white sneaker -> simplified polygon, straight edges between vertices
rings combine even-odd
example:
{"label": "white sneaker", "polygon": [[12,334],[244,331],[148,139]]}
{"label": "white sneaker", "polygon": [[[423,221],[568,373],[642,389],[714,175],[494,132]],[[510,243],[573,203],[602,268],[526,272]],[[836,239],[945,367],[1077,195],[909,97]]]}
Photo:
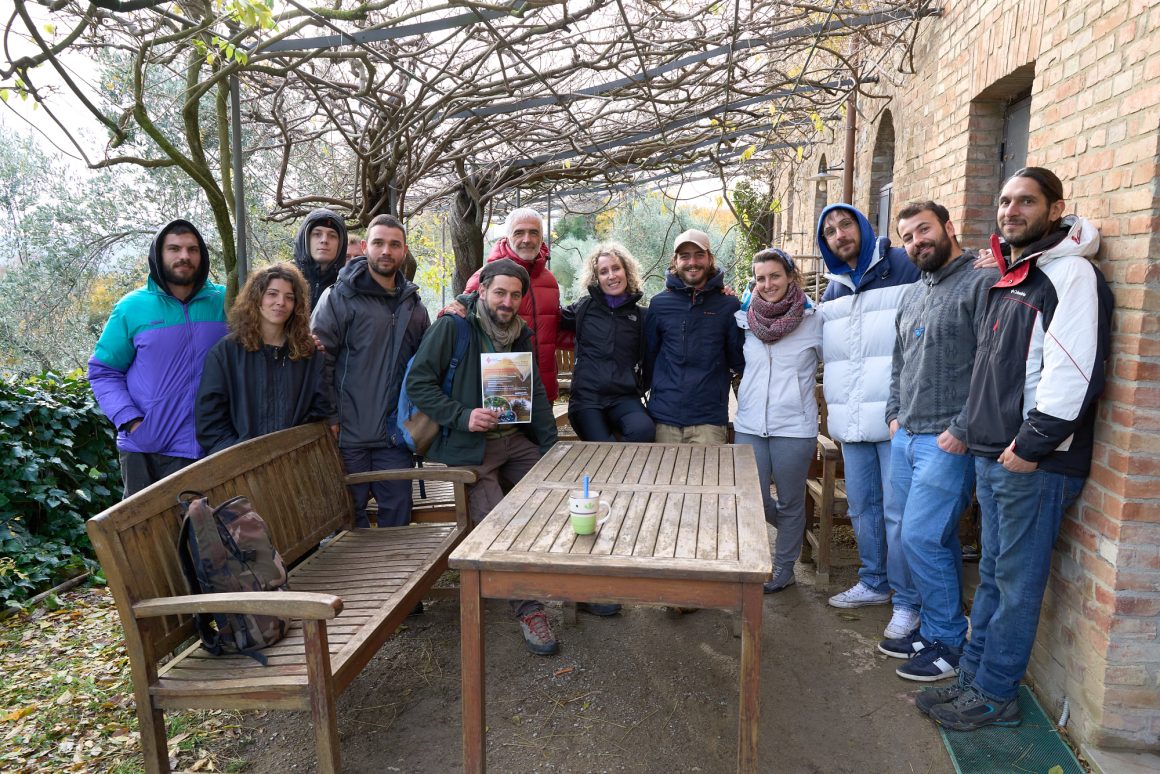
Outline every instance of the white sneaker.
{"label": "white sneaker", "polygon": [[829,598],[828,605],[839,608],[853,608],[865,606],[885,604],[890,601],[891,596],[890,592],[875,592],[863,583],[861,581],[853,587]]}
{"label": "white sneaker", "polygon": [[908,608],[894,607],[892,617],[890,621],[884,630],[883,634],[886,639],[900,639],[908,636],[918,628],[920,623],[919,613]]}

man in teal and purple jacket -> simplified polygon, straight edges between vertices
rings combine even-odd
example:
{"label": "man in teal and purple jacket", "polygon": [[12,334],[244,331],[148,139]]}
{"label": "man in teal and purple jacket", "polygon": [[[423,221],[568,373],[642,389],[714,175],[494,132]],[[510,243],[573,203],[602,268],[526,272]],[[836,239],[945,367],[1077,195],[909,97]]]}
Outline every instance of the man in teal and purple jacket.
{"label": "man in teal and purple jacket", "polygon": [[151,245],[149,255],[149,277],[145,286],[129,293],[116,304],[89,362],[89,381],[100,406],[117,429],[117,442],[126,498],[202,456],[195,432],[194,403],[207,351],[227,332],[224,307],[225,287],[208,282],[209,258],[203,238],[190,222],[177,219],[160,228]]}

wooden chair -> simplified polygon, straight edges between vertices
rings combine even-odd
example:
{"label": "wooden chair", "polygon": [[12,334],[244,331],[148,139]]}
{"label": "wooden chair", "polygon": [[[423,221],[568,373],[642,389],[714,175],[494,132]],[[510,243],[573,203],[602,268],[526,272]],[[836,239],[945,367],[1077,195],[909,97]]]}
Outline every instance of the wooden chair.
{"label": "wooden chair", "polygon": [[818,586],[827,586],[829,582],[833,527],[835,523],[849,523],[844,475],[840,445],[828,437],[827,421],[828,416],[821,383],[814,388],[819,410],[819,431],[815,458],[806,483],[807,523],[802,552],[802,562],[814,562]]}
{"label": "wooden chair", "polygon": [[557,349],[555,354],[556,358],[558,384],[561,390],[570,390],[574,365],[574,351],[566,349]]}

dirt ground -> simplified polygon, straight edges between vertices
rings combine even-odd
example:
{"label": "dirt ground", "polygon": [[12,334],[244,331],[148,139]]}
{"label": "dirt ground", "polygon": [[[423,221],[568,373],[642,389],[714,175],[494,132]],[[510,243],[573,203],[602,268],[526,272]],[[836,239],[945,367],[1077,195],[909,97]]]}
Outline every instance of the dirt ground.
{"label": "dirt ground", "polygon": [[[528,654],[505,602],[491,601],[486,610],[488,765],[493,772],[727,772],[736,768],[739,639],[733,636],[729,613],[709,609],[674,618],[661,608],[630,606],[613,618],[597,618],[581,613],[576,626],[565,626],[560,605],[549,605],[549,616],[562,648],[557,656],[545,658]],[[888,605],[847,611],[826,607],[826,596],[854,582],[854,555],[840,551],[829,591],[815,587],[810,565],[797,566],[798,585],[764,599],[759,762],[763,770],[782,772],[911,772],[937,774],[954,771],[934,726],[913,708],[913,696],[921,686],[899,679],[893,672],[897,662],[878,653],[875,646],[891,613]],[[414,619],[382,649],[338,703],[345,772],[449,772],[461,769],[459,621],[456,602],[443,599],[427,602],[427,613]],[[248,761],[247,771],[270,774],[314,770],[313,734],[308,714],[267,712],[243,714],[249,740],[227,754]]]}

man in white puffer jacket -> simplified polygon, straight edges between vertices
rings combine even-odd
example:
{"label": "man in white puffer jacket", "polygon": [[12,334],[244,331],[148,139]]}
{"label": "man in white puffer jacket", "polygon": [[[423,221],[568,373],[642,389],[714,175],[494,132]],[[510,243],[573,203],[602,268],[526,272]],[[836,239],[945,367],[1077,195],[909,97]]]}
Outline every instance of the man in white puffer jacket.
{"label": "man in white puffer jacket", "polygon": [[823,322],[824,395],[827,403],[829,436],[842,444],[848,511],[855,530],[861,564],[857,585],[828,599],[831,606],[845,608],[885,604],[893,598],[894,612],[883,634],[887,638],[903,638],[918,627],[919,598],[912,581],[901,546],[902,503],[898,501],[889,485],[890,435],[884,416],[890,388],[897,308],[907,287],[921,275],[902,248],[891,248],[886,237],[877,239],[867,217],[849,204],[835,204],[823,210],[816,229],[819,250],[831,275],[820,309]]}

